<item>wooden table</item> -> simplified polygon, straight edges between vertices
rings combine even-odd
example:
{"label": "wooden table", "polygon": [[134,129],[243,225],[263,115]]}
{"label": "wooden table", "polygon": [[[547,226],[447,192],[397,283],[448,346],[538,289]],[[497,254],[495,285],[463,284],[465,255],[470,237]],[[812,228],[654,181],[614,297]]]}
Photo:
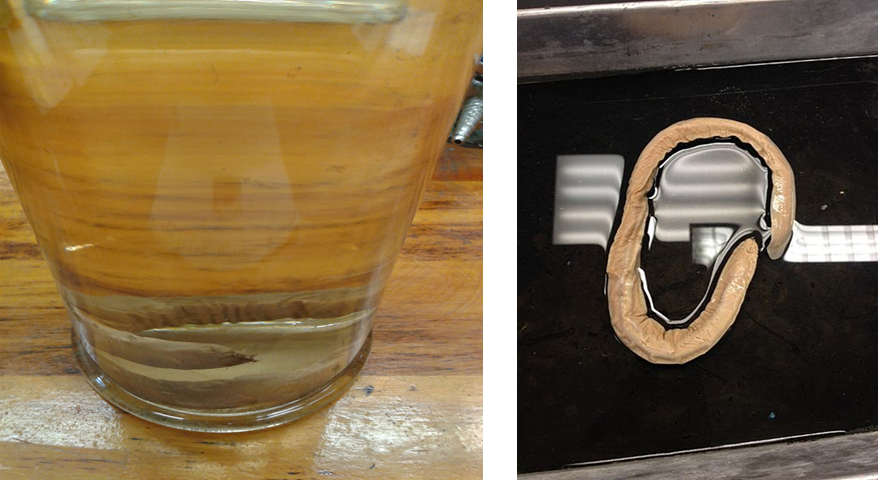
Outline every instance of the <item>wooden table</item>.
{"label": "wooden table", "polygon": [[208,434],[179,431],[147,423],[108,404],[92,390],[73,360],[68,319],[48,269],[4,170],[0,166],[0,479],[25,478],[206,478],[313,479],[332,478],[482,478],[482,151],[450,147],[445,150],[422,202],[376,318],[371,356],[354,387],[334,403],[312,415],[288,425],[263,431],[237,434]]}

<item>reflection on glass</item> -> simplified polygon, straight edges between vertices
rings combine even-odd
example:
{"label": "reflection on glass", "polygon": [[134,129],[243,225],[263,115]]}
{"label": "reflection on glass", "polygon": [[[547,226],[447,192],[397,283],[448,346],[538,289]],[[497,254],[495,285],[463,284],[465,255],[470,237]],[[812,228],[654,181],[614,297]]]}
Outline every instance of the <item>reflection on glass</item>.
{"label": "reflection on glass", "polygon": [[728,243],[735,231],[735,227],[725,226],[692,226],[690,235],[692,255],[692,262],[709,268],[714,262],[717,257]]}
{"label": "reflection on glass", "polygon": [[680,148],[660,166],[649,201],[651,211],[646,236],[647,245],[642,254],[641,280],[651,312],[668,325],[685,325],[698,315],[708,299],[724,259],[742,239],[754,235],[761,241],[768,233],[765,217],[768,188],[768,170],[758,158],[741,146],[729,141],[708,143]]}
{"label": "reflection on glass", "polygon": [[585,244],[598,245],[606,249],[615,217],[620,193],[624,164],[624,159],[617,155],[566,155],[557,157],[557,165],[553,240],[553,244]]}

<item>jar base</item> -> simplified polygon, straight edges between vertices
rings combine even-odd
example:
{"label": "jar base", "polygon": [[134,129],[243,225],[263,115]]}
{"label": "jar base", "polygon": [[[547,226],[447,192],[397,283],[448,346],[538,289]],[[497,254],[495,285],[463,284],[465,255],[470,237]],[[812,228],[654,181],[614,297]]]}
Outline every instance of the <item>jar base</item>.
{"label": "jar base", "polygon": [[350,364],[327,384],[296,400],[279,406],[248,412],[224,413],[211,414],[209,411],[194,413],[190,410],[183,411],[149,402],[129,393],[109,378],[86,352],[74,330],[72,334],[73,347],[78,366],[96,392],[113,405],[135,416],[160,425],[183,430],[218,433],[251,431],[264,429],[288,423],[317,411],[337,398],[349,389],[362,369],[370,352],[372,340],[372,331],[366,338],[363,345]]}

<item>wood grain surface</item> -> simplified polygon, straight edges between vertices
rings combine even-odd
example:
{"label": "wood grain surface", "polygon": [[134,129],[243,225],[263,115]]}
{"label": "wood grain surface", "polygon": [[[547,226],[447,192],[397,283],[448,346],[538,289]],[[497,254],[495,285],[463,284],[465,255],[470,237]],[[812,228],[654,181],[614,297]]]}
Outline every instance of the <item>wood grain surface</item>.
{"label": "wood grain surface", "polygon": [[317,413],[293,423],[265,431],[235,434],[188,433],[150,424],[110,406],[91,389],[72,358],[69,321],[45,262],[4,170],[0,166],[0,479],[33,478],[247,478],[272,479],[373,478],[482,478],[482,151],[449,147],[443,153],[412,226],[375,321],[373,351],[359,379],[343,397]]}

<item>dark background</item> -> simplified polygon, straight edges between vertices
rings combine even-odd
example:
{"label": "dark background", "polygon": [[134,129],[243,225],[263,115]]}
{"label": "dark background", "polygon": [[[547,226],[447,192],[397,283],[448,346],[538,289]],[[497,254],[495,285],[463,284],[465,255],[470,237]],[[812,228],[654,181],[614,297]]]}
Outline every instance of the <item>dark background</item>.
{"label": "dark background", "polygon": [[622,196],[635,159],[653,135],[676,121],[699,116],[718,116],[742,121],[769,135],[788,157],[796,175],[798,222],[817,225],[878,224],[878,60],[864,59],[693,71],[665,72],[518,86],[518,470],[524,472],[557,469],[569,464],[827,431],[868,429],[878,423],[878,263],[795,264],[770,260],[763,252],[740,314],[727,335],[707,354],[683,366],[655,366],[644,361],[615,340],[603,291],[606,254],[599,246],[552,246],[555,158],[559,154],[622,154],[627,161]]}
{"label": "dark background", "polygon": [[[517,8],[520,9],[541,8],[562,7],[568,6],[591,5],[602,4],[619,3],[621,0],[517,0]],[[626,3],[643,2],[650,1],[652,0],[626,0]]]}

